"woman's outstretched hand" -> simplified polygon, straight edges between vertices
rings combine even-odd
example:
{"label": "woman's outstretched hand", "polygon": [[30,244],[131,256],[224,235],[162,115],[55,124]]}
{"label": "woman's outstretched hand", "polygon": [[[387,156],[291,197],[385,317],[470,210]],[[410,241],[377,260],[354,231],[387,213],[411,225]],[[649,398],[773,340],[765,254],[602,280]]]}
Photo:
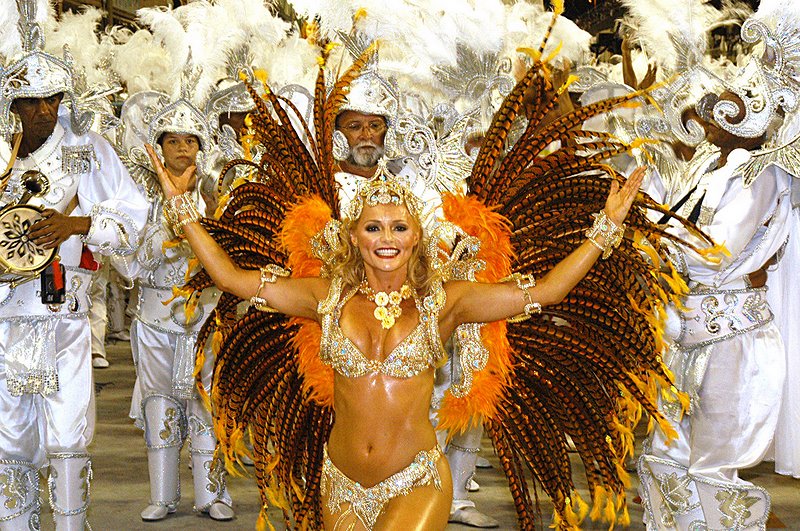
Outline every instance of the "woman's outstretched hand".
{"label": "woman's outstretched hand", "polygon": [[646,171],[645,165],[637,168],[628,178],[621,188],[617,181],[612,182],[608,197],[604,208],[605,212],[609,219],[619,226],[623,223],[638,193]]}
{"label": "woman's outstretched hand", "polygon": [[176,177],[171,174],[166,169],[156,153],[152,145],[145,143],[145,148],[151,160],[152,165],[155,170],[164,195],[168,199],[182,194],[191,188],[195,179],[196,165],[191,165],[185,170],[181,176]]}

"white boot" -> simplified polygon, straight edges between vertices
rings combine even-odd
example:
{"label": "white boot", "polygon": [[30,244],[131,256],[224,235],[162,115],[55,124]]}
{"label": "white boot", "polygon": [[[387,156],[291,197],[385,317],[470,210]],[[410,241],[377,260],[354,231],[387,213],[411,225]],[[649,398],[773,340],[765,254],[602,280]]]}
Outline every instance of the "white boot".
{"label": "white boot", "polygon": [[179,462],[180,447],[152,448],[147,450],[150,485],[150,504],[141,511],[141,518],[145,521],[155,521],[164,519],[167,515],[175,512],[179,503],[180,495]]}
{"label": "white boot", "polygon": [[235,515],[232,506],[232,501],[226,487],[226,474],[223,461],[214,458],[214,452],[216,448],[216,441],[210,422],[206,422],[198,416],[192,415],[189,419],[190,445],[195,503],[195,510],[209,515],[214,520],[226,521],[233,519]]}
{"label": "white boot", "polygon": [[0,528],[4,531],[39,531],[40,525],[39,476],[32,463],[24,461],[0,459]]}
{"label": "white boot", "polygon": [[453,436],[447,448],[446,455],[450,465],[453,487],[453,500],[450,513],[449,521],[479,528],[494,528],[499,527],[499,522],[493,518],[479,511],[473,501],[469,500],[469,492],[478,490],[479,486],[473,481],[483,429],[482,424],[459,434]]}
{"label": "white boot", "polygon": [[645,523],[648,530],[671,530],[686,531],[694,524],[701,524],[706,521],[695,482],[688,472],[688,468],[673,461],[643,454],[638,461],[638,472],[640,480],[639,492],[642,499]]}
{"label": "white boot", "polygon": [[458,523],[472,527],[481,528],[495,528],[499,527],[499,522],[495,519],[481,512],[476,508],[475,503],[470,500],[452,500],[450,516],[448,521],[454,523]]}
{"label": "white boot", "polygon": [[149,477],[150,481],[150,501],[148,506],[143,509],[140,515],[143,521],[155,521],[164,519],[167,515],[175,512],[181,498],[179,468],[180,450],[185,437],[185,418],[181,404],[172,398],[163,395],[145,397],[142,407],[145,419],[145,440],[147,447]]}
{"label": "white boot", "polygon": [[769,493],[763,488],[744,482],[737,483],[725,481],[716,481],[693,475],[703,510],[708,522],[719,523],[726,529],[739,531],[744,530],[752,531],[765,529],[769,517],[771,500]]}
{"label": "white boot", "polygon": [[50,467],[49,487],[50,491],[50,503],[53,513],[56,531],[84,531],[86,527],[86,513],[90,500],[90,484],[92,476],[91,462],[88,454],[82,453],[58,453],[49,455]]}

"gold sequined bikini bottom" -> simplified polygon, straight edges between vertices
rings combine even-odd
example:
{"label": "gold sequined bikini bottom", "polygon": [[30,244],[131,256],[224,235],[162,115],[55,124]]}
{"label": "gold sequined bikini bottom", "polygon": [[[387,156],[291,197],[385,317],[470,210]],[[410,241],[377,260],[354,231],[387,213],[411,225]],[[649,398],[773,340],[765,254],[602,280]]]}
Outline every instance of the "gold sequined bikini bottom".
{"label": "gold sequined bikini bottom", "polygon": [[[372,530],[377,519],[389,501],[401,495],[408,495],[414,488],[432,484],[440,491],[442,488],[437,462],[444,455],[438,445],[431,450],[418,452],[411,464],[372,487],[366,488],[349,478],[336,467],[328,456],[327,447],[325,445],[321,484],[322,496],[328,495],[327,508],[333,515],[340,514],[333,529],[339,529],[349,515],[354,514],[368,530]],[[341,507],[346,504],[350,505],[343,513]]]}

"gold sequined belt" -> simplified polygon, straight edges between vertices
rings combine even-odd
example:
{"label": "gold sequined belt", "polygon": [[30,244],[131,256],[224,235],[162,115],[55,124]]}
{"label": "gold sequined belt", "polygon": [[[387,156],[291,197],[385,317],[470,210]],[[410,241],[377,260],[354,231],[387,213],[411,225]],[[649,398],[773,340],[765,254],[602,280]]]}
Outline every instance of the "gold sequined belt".
{"label": "gold sequined belt", "polygon": [[[409,494],[414,488],[432,484],[440,491],[442,488],[437,462],[444,455],[438,445],[431,450],[418,452],[411,464],[372,487],[366,488],[349,478],[335,466],[329,457],[326,444],[324,450],[321,489],[323,495],[328,495],[327,508],[333,515],[341,513],[337,521],[337,529],[341,520],[353,513],[367,529],[371,530],[387,503],[398,496]],[[350,505],[342,514],[342,505]]]}
{"label": "gold sequined belt", "polygon": [[697,347],[712,344],[760,328],[774,319],[766,297],[767,287],[762,288],[752,288],[714,291],[706,290],[690,294],[685,298],[684,305],[689,309],[681,313],[681,332],[677,342],[684,347]]}

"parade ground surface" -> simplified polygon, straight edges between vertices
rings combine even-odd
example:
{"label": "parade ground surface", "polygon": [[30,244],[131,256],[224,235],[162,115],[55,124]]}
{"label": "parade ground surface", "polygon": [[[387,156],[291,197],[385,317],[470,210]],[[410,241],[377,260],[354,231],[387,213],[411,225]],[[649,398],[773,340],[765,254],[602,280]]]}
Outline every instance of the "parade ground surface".
{"label": "parade ground surface", "polygon": [[[128,417],[131,392],[135,378],[129,343],[121,342],[108,346],[109,369],[94,370],[97,394],[97,431],[91,448],[94,477],[91,487],[91,503],[89,518],[93,531],[222,530],[253,530],[259,510],[260,501],[253,477],[229,478],[229,489],[234,501],[236,518],[229,522],[217,522],[192,512],[192,486],[186,447],[181,460],[181,474],[183,499],[176,513],[159,522],[145,524],[138,515],[148,502],[149,496],[146,455],[142,433]],[[772,497],[773,514],[767,528],[800,529],[800,481],[773,474],[771,463],[763,463],[757,467],[743,472],[743,477],[768,489]],[[482,454],[495,466],[491,469],[479,469],[476,477],[481,490],[472,495],[479,509],[499,519],[501,530],[518,529],[513,505],[506,481],[488,442],[485,438]],[[637,482],[634,473],[628,498],[632,523],[630,529],[645,529],[641,523],[642,507],[635,502]],[[45,500],[42,518],[42,529],[51,531],[54,525]],[[544,495],[539,495],[545,522],[543,528],[547,530],[551,508]],[[577,457],[573,461],[576,482],[580,488],[583,479],[580,463]],[[272,520],[278,530],[283,529],[279,513],[274,512]],[[584,529],[608,529],[606,525],[588,523]],[[450,524],[447,531],[473,529],[465,526]],[[42,499],[47,500],[46,490],[42,490]]]}

